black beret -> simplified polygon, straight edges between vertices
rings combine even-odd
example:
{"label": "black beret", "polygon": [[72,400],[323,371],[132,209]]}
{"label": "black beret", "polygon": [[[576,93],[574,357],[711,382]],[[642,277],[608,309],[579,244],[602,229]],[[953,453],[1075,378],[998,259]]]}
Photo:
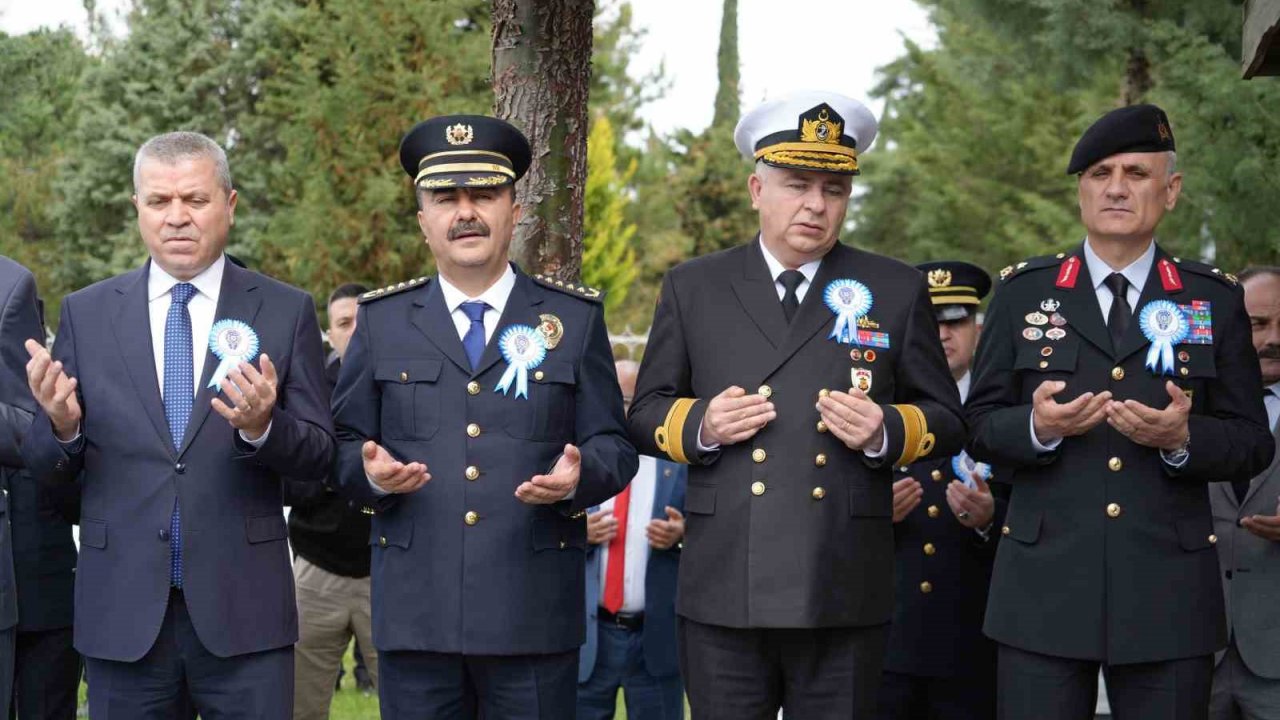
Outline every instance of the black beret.
{"label": "black beret", "polygon": [[400,144],[400,159],[402,167],[420,189],[496,186],[513,183],[524,175],[531,163],[531,149],[528,141],[518,129],[503,120],[481,115],[451,115],[432,118],[418,124],[405,135]]}
{"label": "black beret", "polygon": [[1085,132],[1075,146],[1067,170],[1067,174],[1078,174],[1097,162],[1112,155],[1129,152],[1163,152],[1175,150],[1175,142],[1167,116],[1163,110],[1151,103],[1124,107],[1108,112],[1092,124]]}
{"label": "black beret", "polygon": [[977,307],[990,290],[992,283],[990,275],[980,267],[964,261],[934,261],[916,265],[917,269],[925,273],[928,282],[930,298],[938,321],[945,322],[963,319],[975,313]]}

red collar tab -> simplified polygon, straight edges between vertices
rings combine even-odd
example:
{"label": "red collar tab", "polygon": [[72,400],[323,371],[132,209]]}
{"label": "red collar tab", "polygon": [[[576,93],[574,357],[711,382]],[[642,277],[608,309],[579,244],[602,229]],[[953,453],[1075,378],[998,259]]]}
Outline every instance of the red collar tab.
{"label": "red collar tab", "polygon": [[1056,287],[1061,288],[1070,289],[1074,288],[1078,277],[1081,264],[1080,259],[1076,256],[1071,256],[1064,261],[1060,266],[1060,270],[1056,282]]}
{"label": "red collar tab", "polygon": [[1180,276],[1175,265],[1167,259],[1161,259],[1158,263],[1159,274],[1164,292],[1179,292],[1183,290],[1183,286]]}

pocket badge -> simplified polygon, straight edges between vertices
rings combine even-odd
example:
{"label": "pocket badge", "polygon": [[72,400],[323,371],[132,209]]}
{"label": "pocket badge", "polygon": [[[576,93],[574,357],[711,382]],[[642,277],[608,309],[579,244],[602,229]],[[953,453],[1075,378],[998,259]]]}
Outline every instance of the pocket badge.
{"label": "pocket badge", "polygon": [[861,391],[864,393],[868,393],[872,387],[873,375],[871,370],[864,368],[851,368],[851,387]]}

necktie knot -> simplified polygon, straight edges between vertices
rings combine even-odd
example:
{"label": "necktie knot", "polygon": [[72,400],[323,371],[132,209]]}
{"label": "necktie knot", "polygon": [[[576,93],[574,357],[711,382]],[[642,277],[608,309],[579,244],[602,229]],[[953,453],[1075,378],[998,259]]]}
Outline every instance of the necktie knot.
{"label": "necktie knot", "polygon": [[174,285],[171,290],[171,296],[172,302],[179,303],[184,305],[190,301],[197,292],[195,286],[190,283],[182,282]]}
{"label": "necktie knot", "polygon": [[483,321],[484,314],[488,308],[488,304],[482,301],[469,301],[461,304],[460,308],[472,323]]}
{"label": "necktie knot", "polygon": [[778,277],[778,281],[788,293],[795,294],[798,290],[799,286],[804,282],[805,276],[799,270],[789,269],[783,271]]}
{"label": "necktie knot", "polygon": [[1105,278],[1104,282],[1115,298],[1124,298],[1128,286],[1128,282],[1125,276],[1120,273],[1112,273]]}

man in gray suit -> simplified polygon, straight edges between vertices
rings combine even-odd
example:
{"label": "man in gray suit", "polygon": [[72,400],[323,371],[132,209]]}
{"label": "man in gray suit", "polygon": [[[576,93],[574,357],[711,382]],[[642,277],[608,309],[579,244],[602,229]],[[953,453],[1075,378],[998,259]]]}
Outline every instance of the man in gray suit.
{"label": "man in gray suit", "polygon": [[20,455],[21,438],[25,435],[35,409],[35,402],[26,384],[24,342],[30,339],[43,341],[34,278],[26,268],[4,256],[0,256],[0,718],[8,718],[15,668],[15,646],[18,618],[17,595],[12,546],[9,496],[11,484],[22,470],[24,464]]}
{"label": "man in gray suit", "polygon": [[[1280,452],[1265,471],[1253,478],[1210,484],[1210,496],[1219,558],[1222,571],[1230,640],[1228,648],[1216,656],[1211,705],[1212,720],[1250,720],[1280,717],[1280,630],[1275,602],[1280,586]],[[1275,434],[1280,416],[1280,267],[1249,268],[1240,275],[1254,345],[1260,361],[1264,400],[1270,425]]]}

